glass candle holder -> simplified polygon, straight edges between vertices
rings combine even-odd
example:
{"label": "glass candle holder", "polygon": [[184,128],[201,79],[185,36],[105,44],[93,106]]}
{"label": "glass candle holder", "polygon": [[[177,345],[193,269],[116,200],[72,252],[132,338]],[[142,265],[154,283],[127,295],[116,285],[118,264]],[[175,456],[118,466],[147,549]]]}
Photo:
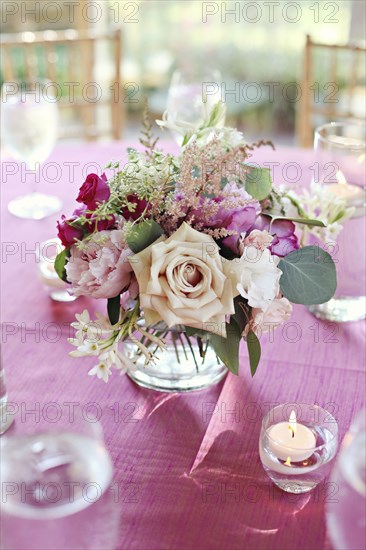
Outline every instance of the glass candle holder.
{"label": "glass candle holder", "polygon": [[60,240],[56,238],[42,242],[40,245],[40,254],[38,260],[38,276],[48,294],[52,300],[60,302],[71,302],[77,298],[69,294],[67,290],[69,285],[60,279],[54,268],[54,261],[57,255],[63,248]]}
{"label": "glass candle holder", "polygon": [[263,420],[259,443],[259,453],[263,467],[270,478],[278,487],[287,492],[296,494],[308,492],[323,480],[329,473],[332,461],[336,453],[338,444],[338,429],[337,422],[331,414],[317,405],[288,403],[274,407],[269,411]]}
{"label": "glass candle holder", "polygon": [[315,167],[314,174],[314,181],[326,188],[335,199],[344,199],[346,207],[350,207],[354,210],[351,218],[344,222],[343,228],[337,237],[326,243],[318,242],[313,242],[326,250],[332,255],[337,267],[337,289],[333,298],[328,303],[310,306],[309,310],[318,318],[337,322],[356,321],[364,318],[366,314],[366,268],[366,226],[365,222],[366,204],[365,180],[366,168],[366,147],[365,124],[344,122],[340,123],[333,122],[322,126],[316,129],[314,140]]}

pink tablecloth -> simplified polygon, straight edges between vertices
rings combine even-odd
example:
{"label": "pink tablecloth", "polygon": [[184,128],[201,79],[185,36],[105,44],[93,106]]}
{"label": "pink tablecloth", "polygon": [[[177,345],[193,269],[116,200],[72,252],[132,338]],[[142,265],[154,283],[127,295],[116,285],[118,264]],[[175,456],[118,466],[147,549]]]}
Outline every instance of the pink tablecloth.
{"label": "pink tablecloth", "polygon": [[[278,329],[272,342],[262,338],[262,361],[254,380],[250,379],[246,350],[242,349],[239,378],[229,375],[226,381],[211,389],[190,395],[162,394],[140,389],[127,378],[114,376],[107,385],[89,377],[86,372],[93,362],[87,359],[76,360],[69,357],[68,326],[75,313],[89,303],[84,298],[66,306],[48,300],[36,275],[36,244],[55,235],[55,217],[39,221],[20,220],[7,213],[6,205],[10,199],[28,190],[33,176],[22,174],[19,165],[8,160],[2,165],[2,343],[10,399],[21,409],[37,409],[41,415],[47,402],[73,402],[99,410],[107,444],[115,465],[115,480],[120,484],[120,530],[119,549],[190,549],[303,550],[328,548],[324,512],[329,487],[324,482],[315,492],[302,496],[286,495],[270,483],[261,466],[258,454],[258,440],[261,419],[272,403],[290,401],[320,403],[336,415],[342,437],[356,412],[363,406],[365,391],[364,358],[364,323],[329,325],[316,320],[302,307],[296,307],[291,322],[284,330]],[[126,143],[104,145],[59,146],[49,160],[39,187],[63,197],[65,213],[71,213],[78,188],[83,181],[82,170],[95,171],[93,163],[103,167],[109,160],[123,158]],[[293,149],[275,151],[261,150],[254,159],[279,163],[272,166],[276,183],[298,180],[294,185],[306,185],[311,178],[312,152]],[[101,312],[105,303],[99,302]]]}

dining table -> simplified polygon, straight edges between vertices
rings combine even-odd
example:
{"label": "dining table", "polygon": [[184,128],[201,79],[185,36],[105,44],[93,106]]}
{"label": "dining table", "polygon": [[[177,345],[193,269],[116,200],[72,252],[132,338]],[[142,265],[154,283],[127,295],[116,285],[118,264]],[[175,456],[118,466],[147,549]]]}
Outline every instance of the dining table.
{"label": "dining table", "polygon": [[[305,306],[295,305],[291,318],[273,332],[261,335],[262,356],[256,375],[251,377],[246,343],[241,344],[239,375],[228,373],[225,379],[210,388],[189,393],[165,393],[139,387],[128,376],[112,375],[107,383],[87,374],[96,361],[91,357],[73,358],[69,354],[72,348],[68,341],[75,314],[84,310],[106,312],[106,302],[82,297],[68,303],[52,301],[38,276],[40,243],[57,235],[56,223],[63,213],[68,217],[77,206],[76,196],[88,172],[112,174],[112,170],[104,168],[109,162],[126,161],[128,141],[59,143],[37,175],[9,156],[2,157],[1,210],[2,256],[1,261],[1,315],[3,364],[6,374],[9,406],[15,414],[15,423],[25,414],[43,415],[51,406],[73,403],[75,407],[96,412],[103,428],[105,443],[114,464],[114,483],[118,485],[119,550],[328,550],[332,548],[326,528],[326,505],[339,497],[337,487],[327,478],[309,493],[292,494],[282,491],[271,482],[261,464],[258,448],[262,419],[271,408],[280,403],[317,404],[326,409],[337,419],[341,441],[355,416],[365,405],[365,325],[363,321],[339,323],[322,321],[313,316]],[[250,160],[270,168],[273,182],[299,190],[309,186],[313,173],[313,151],[292,147],[260,147]],[[10,200],[29,191],[34,184],[41,191],[56,195],[63,200],[62,212],[40,220],[15,218],[6,208]],[[167,151],[174,151],[176,146],[167,139],[160,146]]]}

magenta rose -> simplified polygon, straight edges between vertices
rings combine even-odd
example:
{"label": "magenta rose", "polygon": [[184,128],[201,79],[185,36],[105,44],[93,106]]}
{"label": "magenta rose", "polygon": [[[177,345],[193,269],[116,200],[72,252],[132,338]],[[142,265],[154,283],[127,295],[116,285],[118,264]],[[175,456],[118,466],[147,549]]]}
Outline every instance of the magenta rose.
{"label": "magenta rose", "polygon": [[127,206],[121,209],[121,213],[125,219],[125,220],[130,221],[135,221],[140,218],[146,209],[149,210],[147,201],[143,199],[139,199],[137,195],[131,194],[127,196],[127,201],[133,205],[135,205],[133,212],[129,210]]}
{"label": "magenta rose", "polygon": [[74,215],[67,220],[65,215],[61,215],[61,221],[57,221],[58,237],[61,241],[64,247],[68,248],[75,243],[75,240],[81,240],[83,237],[83,230],[80,228],[75,228],[69,224],[77,219],[78,215]]}
{"label": "magenta rose", "polygon": [[95,210],[98,204],[108,200],[110,196],[110,190],[107,183],[107,178],[104,172],[100,178],[97,174],[92,173],[88,175],[85,181],[79,190],[79,194],[76,200],[80,202],[85,204],[89,210]]}
{"label": "magenta rose", "polygon": [[[97,231],[99,231],[108,230],[113,228],[115,224],[115,216],[111,214],[110,219],[108,219],[100,220],[97,224]],[[86,218],[89,220],[85,226],[88,232],[90,233],[94,231],[95,229],[95,218],[94,214],[85,214]]]}

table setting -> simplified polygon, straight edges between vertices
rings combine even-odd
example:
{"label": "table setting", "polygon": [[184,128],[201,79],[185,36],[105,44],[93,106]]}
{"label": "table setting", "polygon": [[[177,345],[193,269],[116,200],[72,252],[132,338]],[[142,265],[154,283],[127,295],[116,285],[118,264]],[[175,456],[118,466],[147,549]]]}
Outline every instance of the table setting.
{"label": "table setting", "polygon": [[[154,125],[146,109],[139,141],[124,140],[107,143],[54,144],[53,136],[46,140],[50,150],[25,151],[27,125],[17,129],[15,114],[5,120],[5,139],[10,155],[2,159],[2,328],[0,384],[1,412],[2,546],[5,550],[38,549],[233,549],[290,550],[295,549],[360,550],[365,540],[365,223],[365,126],[333,122],[316,129],[314,150],[279,146],[264,138],[249,143],[241,131],[226,125],[225,103],[198,101],[188,94],[196,114],[185,121],[186,104],[179,110],[184,91]],[[5,90],[10,97],[9,111],[27,96],[27,87]],[[37,183],[37,194],[27,195],[30,180]],[[52,109],[50,134],[57,117]]]}

